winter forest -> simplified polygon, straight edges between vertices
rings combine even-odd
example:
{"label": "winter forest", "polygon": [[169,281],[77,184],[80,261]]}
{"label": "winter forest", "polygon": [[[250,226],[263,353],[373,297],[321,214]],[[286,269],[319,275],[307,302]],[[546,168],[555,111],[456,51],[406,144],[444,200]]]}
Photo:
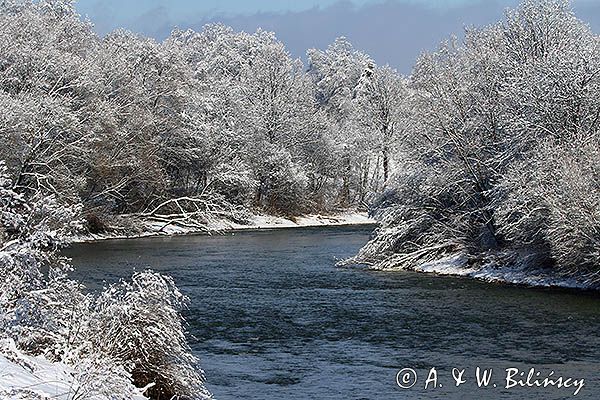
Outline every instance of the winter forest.
{"label": "winter forest", "polygon": [[[70,263],[59,250],[80,233],[136,233],[145,222],[203,229],[210,220],[225,219],[243,223],[256,212],[292,218],[310,213],[333,214],[350,210],[366,210],[380,222],[370,242],[353,258],[342,264],[365,264],[378,269],[408,268],[461,254],[469,267],[513,264],[579,280],[593,287],[600,283],[600,37],[575,16],[566,0],[527,0],[492,26],[467,29],[463,40],[452,37],[418,59],[410,76],[402,76],[389,66],[380,66],[341,36],[326,49],[308,49],[305,62],[292,58],[273,32],[244,33],[219,24],[205,26],[200,32],[175,30],[163,43],[121,29],[100,38],[67,0],[3,0],[0,7],[0,354],[14,363],[26,365],[38,354],[71,367],[71,382],[83,397],[92,399],[171,398],[210,398],[196,357],[190,352],[181,313],[187,301],[170,277],[149,271],[135,273],[130,281],[108,286],[96,296],[69,277]],[[4,392],[0,385],[0,398],[34,399],[33,392]]]}

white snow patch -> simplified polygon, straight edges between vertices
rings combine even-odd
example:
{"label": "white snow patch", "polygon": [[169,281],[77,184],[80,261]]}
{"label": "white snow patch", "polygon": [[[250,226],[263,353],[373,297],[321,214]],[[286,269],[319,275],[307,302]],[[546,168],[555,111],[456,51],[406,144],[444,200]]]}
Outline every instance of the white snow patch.
{"label": "white snow patch", "polygon": [[114,400],[118,399],[147,400],[147,398],[141,394],[141,390],[136,388],[131,384],[127,391],[130,395],[121,392],[112,394],[94,392],[89,389],[90,385],[86,385],[83,379],[89,379],[89,375],[78,372],[73,368],[62,363],[53,363],[40,356],[36,357],[27,356],[17,349],[12,339],[1,339],[0,344],[0,400],[16,399],[27,400],[70,400],[78,398],[93,400]]}
{"label": "white snow patch", "polygon": [[424,263],[414,269],[419,272],[434,273],[442,275],[466,275],[474,271],[474,270],[467,268],[467,257],[461,253],[453,256],[430,262]]}
{"label": "white snow patch", "polygon": [[413,269],[418,272],[429,273],[435,273],[440,275],[468,277],[488,282],[506,283],[524,285],[536,287],[556,287],[587,290],[597,288],[593,283],[583,279],[578,279],[574,277],[566,277],[555,274],[552,270],[535,269],[522,264],[501,266],[491,265],[486,265],[479,267],[469,267],[467,257],[463,254],[457,254],[436,261],[425,263]]}
{"label": "white snow patch", "polygon": [[367,213],[347,213],[333,216],[326,216],[314,214],[301,216],[294,219],[290,219],[286,218],[267,215],[256,215],[251,218],[250,224],[246,225],[232,223],[228,226],[225,226],[225,230],[264,229],[292,228],[305,227],[334,226],[357,225],[376,224],[376,221],[368,217]]}

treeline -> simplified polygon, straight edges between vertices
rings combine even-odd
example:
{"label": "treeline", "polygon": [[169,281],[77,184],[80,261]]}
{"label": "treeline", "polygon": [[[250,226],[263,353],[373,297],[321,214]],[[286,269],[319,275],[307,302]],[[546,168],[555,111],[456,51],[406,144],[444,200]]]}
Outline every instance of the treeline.
{"label": "treeline", "polygon": [[90,230],[104,230],[114,214],[177,215],[179,220],[197,217],[206,212],[234,214],[235,210],[252,209],[288,215],[361,206],[371,194],[381,190],[389,173],[391,144],[405,90],[401,77],[389,68],[379,67],[342,37],[325,51],[309,50],[307,66],[291,57],[272,33],[259,30],[255,34],[239,33],[221,25],[207,25],[201,32],[175,31],[162,43],[124,31],[116,31],[101,39],[93,32],[90,22],[82,21],[70,1],[66,0],[0,1],[0,159],[5,159],[17,189],[50,192],[70,203],[83,203]]}
{"label": "treeline", "polygon": [[29,195],[42,191],[67,204],[82,204],[89,231],[105,230],[114,215],[132,214],[169,223],[185,223],[212,213],[242,219],[244,210],[253,209],[288,215],[333,210],[370,203],[377,193],[385,192],[373,207],[384,223],[378,235],[357,259],[367,262],[409,266],[459,252],[475,255],[534,253],[538,265],[554,265],[558,271],[597,274],[600,255],[599,137],[600,115],[600,53],[598,36],[574,16],[567,0],[526,0],[502,21],[486,28],[466,30],[464,41],[449,39],[435,52],[422,55],[406,80],[389,67],[379,67],[342,37],[325,50],[308,50],[307,65],[292,58],[271,32],[239,33],[221,25],[207,25],[201,32],[175,31],[162,43],[120,30],[100,39],[67,0],[46,0],[38,2],[8,1],[0,2],[0,159],[5,160],[16,192]]}
{"label": "treeline", "polygon": [[423,55],[418,61],[409,82],[410,97],[401,149],[395,154],[399,167],[387,192],[374,206],[384,225],[375,238],[356,259],[386,267],[411,267],[457,253],[469,255],[472,264],[507,265],[523,262],[530,267],[552,267],[555,273],[576,276],[589,283],[600,283],[600,38],[575,17],[568,2],[555,0],[526,0],[518,9],[507,12],[504,20],[487,28],[467,30],[464,41],[450,40],[441,44],[438,51]]}

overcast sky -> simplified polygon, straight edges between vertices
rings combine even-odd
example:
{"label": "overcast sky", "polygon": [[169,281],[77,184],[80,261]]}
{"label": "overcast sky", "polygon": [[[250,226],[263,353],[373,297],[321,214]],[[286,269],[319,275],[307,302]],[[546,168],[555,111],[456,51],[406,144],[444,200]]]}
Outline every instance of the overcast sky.
{"label": "overcast sky", "polygon": [[[77,7],[81,14],[88,17],[94,24],[98,33],[102,35],[121,27],[161,40],[168,36],[173,27],[200,30],[204,24],[211,22],[222,22],[239,30],[253,32],[259,27],[276,32],[278,38],[284,42],[292,55],[303,59],[307,48],[324,48],[338,36],[346,36],[359,49],[369,54],[379,64],[389,64],[403,73],[409,73],[416,58],[422,51],[435,49],[438,43],[451,34],[460,34],[465,26],[479,26],[492,23],[500,19],[505,9],[516,5],[518,0],[177,0],[78,0]],[[591,25],[595,32],[600,32],[600,0],[575,0],[574,5],[578,16]]]}

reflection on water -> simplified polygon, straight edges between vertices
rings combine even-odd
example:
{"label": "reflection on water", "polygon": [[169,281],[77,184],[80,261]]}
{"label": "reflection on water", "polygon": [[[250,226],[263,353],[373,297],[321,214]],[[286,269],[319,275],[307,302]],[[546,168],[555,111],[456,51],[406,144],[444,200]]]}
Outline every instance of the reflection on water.
{"label": "reflection on water", "polygon": [[[353,254],[368,240],[370,228],[346,227],[248,232],[209,237],[199,236],[112,241],[77,245],[67,252],[77,266],[76,274],[93,290],[101,286],[103,281],[111,282],[147,267],[172,275],[183,292],[191,298],[191,306],[186,316],[193,336],[192,345],[207,375],[208,386],[218,399],[499,399],[560,399],[572,397],[572,389],[504,389],[505,368],[515,367],[527,371],[534,366],[545,378],[552,369],[557,375],[585,378],[585,387],[576,399],[599,399],[600,394],[600,297],[594,294],[493,285],[465,279],[400,272],[389,273],[335,268],[335,261]],[[396,386],[396,372],[405,367],[414,368],[420,377],[417,385],[408,391]],[[477,366],[494,369],[493,380],[488,388],[478,389],[473,375]],[[441,389],[422,390],[430,367],[437,367]],[[454,388],[451,372],[454,367],[466,370],[467,384]]]}

